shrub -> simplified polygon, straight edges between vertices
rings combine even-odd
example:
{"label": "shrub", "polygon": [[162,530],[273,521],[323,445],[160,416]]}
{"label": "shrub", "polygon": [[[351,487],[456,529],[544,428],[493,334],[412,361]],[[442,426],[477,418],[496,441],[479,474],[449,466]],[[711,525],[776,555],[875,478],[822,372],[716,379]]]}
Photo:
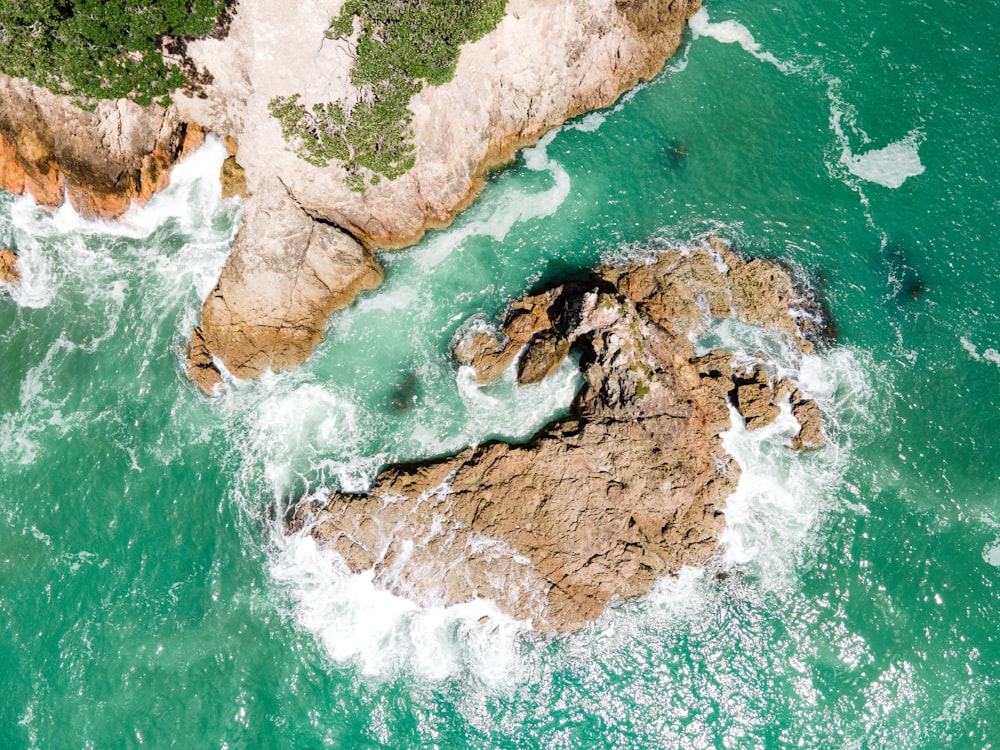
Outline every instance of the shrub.
{"label": "shrub", "polygon": [[360,190],[385,178],[392,180],[406,173],[415,163],[410,99],[426,85],[439,85],[452,80],[462,44],[478,40],[494,28],[503,16],[507,0],[348,0],[327,31],[329,39],[357,35],[357,59],[351,74],[352,84],[371,95],[348,110],[339,104],[319,103],[309,110],[299,102],[299,96],[277,97],[270,102],[271,113],[280,122],[283,134],[301,158],[316,165],[326,166],[332,158],[346,163],[353,188]]}
{"label": "shrub", "polygon": [[202,36],[210,33],[227,0],[33,0],[3,0],[0,4],[0,71],[11,76],[25,78],[56,93],[77,97],[83,103],[98,99],[133,98],[138,104],[169,103],[171,91],[185,84],[187,77],[177,64],[164,59],[158,46],[165,36]]}

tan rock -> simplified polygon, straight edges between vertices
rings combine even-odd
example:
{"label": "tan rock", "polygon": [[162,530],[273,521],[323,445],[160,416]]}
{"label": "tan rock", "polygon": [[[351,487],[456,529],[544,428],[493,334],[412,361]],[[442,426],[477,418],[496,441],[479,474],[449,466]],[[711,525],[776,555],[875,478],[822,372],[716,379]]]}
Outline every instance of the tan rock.
{"label": "tan rock", "polygon": [[188,366],[187,376],[195,385],[207,395],[216,395],[223,383],[220,371],[216,366],[206,344],[201,327],[196,327],[192,333],[189,347]]}
{"label": "tan rock", "polygon": [[220,173],[221,192],[223,198],[231,198],[237,196],[247,198],[247,183],[245,171],[242,166],[239,165],[234,156],[229,156],[224,161]]}
{"label": "tan rock", "polygon": [[822,418],[818,406],[814,400],[807,400],[799,403],[793,407],[792,413],[801,426],[801,431],[791,439],[791,447],[796,450],[811,449],[817,449],[823,446],[825,441],[822,431]]}
{"label": "tan rock", "polygon": [[254,205],[247,207],[246,219],[218,283],[202,307],[202,327],[206,350],[223,361],[232,375],[246,380],[267,371],[298,367],[321,340],[330,313],[351,303],[360,291],[376,287],[382,280],[382,271],[370,253],[338,228],[313,220],[276,181],[265,194],[259,190]]}
{"label": "tan rock", "polygon": [[7,283],[17,283],[20,279],[20,273],[16,266],[17,260],[17,255],[12,251],[8,249],[0,249],[0,282]]}
{"label": "tan rock", "polygon": [[[684,278],[722,298],[732,272],[765,278],[753,309],[774,333],[787,334],[786,321],[801,317],[765,280],[783,281],[768,265],[750,266],[732,253],[723,269],[706,249],[663,256],[654,264],[607,271],[590,281],[559,286],[515,302],[503,330],[506,340],[479,331],[455,347],[465,364],[483,362],[492,377],[495,361],[521,349],[524,337],[531,339],[520,365],[535,374],[553,369],[561,351],[571,344],[581,348],[585,384],[572,406],[572,415],[545,428],[525,445],[490,443],[441,460],[386,468],[367,496],[332,493],[316,507],[304,501],[288,517],[288,531],[306,530],[328,548],[338,552],[352,571],[373,570],[376,583],[423,604],[455,603],[486,596],[512,616],[532,620],[536,628],[570,630],[598,616],[613,597],[645,593],[658,577],[708,560],[716,549],[725,501],[736,485],[740,469],[724,451],[718,432],[729,427],[729,394],[750,385],[768,413],[777,410],[766,369],[734,372],[732,354],[719,349],[696,357],[686,333],[705,314],[698,295],[689,293],[668,305],[677,320],[654,317],[668,302],[658,297],[661,286],[681,291]],[[736,317],[751,314],[737,306],[718,307]],[[477,345],[489,352],[485,360],[475,355]]]}

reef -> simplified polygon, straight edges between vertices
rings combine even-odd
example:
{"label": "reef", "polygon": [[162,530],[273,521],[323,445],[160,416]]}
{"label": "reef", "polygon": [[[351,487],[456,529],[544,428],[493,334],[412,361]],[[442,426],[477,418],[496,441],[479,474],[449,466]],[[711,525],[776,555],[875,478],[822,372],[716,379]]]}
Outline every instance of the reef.
{"label": "reef", "polygon": [[812,297],[797,290],[787,269],[767,260],[744,260],[715,238],[703,246],[660,252],[655,258],[599,271],[587,279],[555,286],[515,301],[501,330],[469,332],[455,344],[457,364],[474,368],[480,382],[489,382],[515,366],[519,384],[537,383],[556,370],[567,356],[578,356],[583,385],[567,417],[554,421],[523,445],[489,442],[446,458],[385,468],[367,495],[338,493],[292,505],[286,517],[288,534],[309,534],[356,573],[371,570],[377,585],[425,605],[459,603],[478,597],[494,600],[501,610],[542,630],[572,630],[597,617],[612,599],[648,592],[655,580],[686,565],[702,565],[716,553],[726,502],[738,483],[740,468],[725,452],[720,434],[741,418],[749,430],[764,427],[786,408],[801,424],[788,449],[818,448],[824,443],[819,409],[791,380],[771,373],[764,363],[739,363],[733,353],[722,350],[698,351],[693,343],[713,318],[734,318],[784,337],[803,355],[812,352],[820,318]]}

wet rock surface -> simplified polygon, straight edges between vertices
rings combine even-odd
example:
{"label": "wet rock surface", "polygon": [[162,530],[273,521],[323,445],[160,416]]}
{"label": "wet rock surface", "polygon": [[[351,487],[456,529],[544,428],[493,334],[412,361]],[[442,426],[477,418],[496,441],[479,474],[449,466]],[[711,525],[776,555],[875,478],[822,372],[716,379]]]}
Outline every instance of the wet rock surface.
{"label": "wet rock surface", "polygon": [[0,282],[7,283],[17,283],[20,279],[20,273],[16,266],[17,260],[17,256],[12,250],[6,249],[0,249]]}
{"label": "wet rock surface", "polygon": [[744,261],[715,239],[709,247],[661,253],[654,261],[603,270],[589,279],[554,287],[515,301],[501,332],[469,334],[455,346],[456,358],[487,382],[516,361],[520,383],[536,382],[557,367],[571,346],[578,354],[584,383],[568,417],[555,421],[521,446],[492,441],[448,458],[385,469],[367,495],[332,494],[323,501],[301,502],[287,515],[288,533],[307,533],[338,553],[354,573],[371,569],[380,585],[423,604],[457,603],[476,597],[493,598],[506,613],[532,621],[539,630],[571,630],[598,616],[612,598],[642,594],[660,576],[707,561],[716,551],[725,503],[739,479],[739,468],[723,449],[719,433],[730,427],[730,403],[741,410],[750,427],[761,428],[779,413],[784,402],[803,423],[800,447],[815,447],[823,441],[818,409],[789,380],[775,378],[762,366],[739,369],[732,353],[716,349],[698,356],[691,343],[712,317],[733,317],[789,338],[803,354],[813,351],[801,322],[811,320],[812,303],[795,289],[787,270],[766,261]]}
{"label": "wet rock surface", "polygon": [[188,125],[174,108],[142,107],[128,100],[102,101],[87,111],[68,98],[58,96],[24,81],[0,75],[0,188],[15,194],[30,193],[38,204],[55,209],[68,199],[74,209],[87,218],[118,219],[133,202],[141,205],[169,184],[169,174],[174,163],[202,143],[205,135],[200,126]]}

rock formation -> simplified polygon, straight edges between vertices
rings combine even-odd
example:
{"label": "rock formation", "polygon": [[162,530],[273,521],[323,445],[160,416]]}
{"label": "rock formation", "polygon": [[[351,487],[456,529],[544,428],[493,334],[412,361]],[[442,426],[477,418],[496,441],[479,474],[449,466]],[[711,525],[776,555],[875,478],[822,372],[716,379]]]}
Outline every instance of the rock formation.
{"label": "rock formation", "polygon": [[0,77],[0,186],[14,192],[29,191],[41,205],[56,206],[66,197],[85,216],[115,217],[167,184],[170,165],[196,141],[204,129],[239,140],[240,156],[227,162],[222,175],[227,195],[245,194],[247,225],[239,234],[219,283],[204,303],[199,347],[239,378],[253,378],[265,370],[298,366],[321,338],[326,316],[379,279],[370,250],[412,245],[428,227],[443,227],[477,195],[491,169],[508,161],[517,150],[575,115],[612,104],[624,91],[655,74],[679,45],[686,19],[698,9],[698,0],[508,0],[505,17],[491,33],[462,49],[453,81],[425,88],[410,100],[417,164],[403,176],[356,193],[345,181],[348,173],[338,161],[321,168],[301,160],[288,145],[268,107],[274,97],[300,95],[303,105],[356,101],[366,93],[352,88],[350,72],[356,53],[350,39],[329,39],[324,35],[343,0],[241,0],[211,37],[195,40],[165,40],[166,47],[181,58],[195,84],[168,108],[140,107],[129,101],[101,102],[92,113],[24,82]]}
{"label": "rock formation", "polygon": [[[454,79],[445,85],[426,88],[412,99],[417,165],[401,178],[356,193],[345,184],[346,172],[336,164],[323,169],[303,162],[283,141],[278,124],[266,109],[273,96],[300,94],[304,104],[357,98],[349,83],[353,52],[348,41],[325,39],[324,33],[341,3],[312,1],[291,5],[277,0],[241,0],[226,39],[190,42],[187,53],[215,80],[204,99],[194,98],[178,102],[193,120],[239,138],[241,164],[246,168],[248,223],[279,190],[288,196],[287,209],[323,223],[330,263],[346,269],[341,284],[330,278],[329,300],[315,299],[315,309],[329,311],[352,300],[357,274],[367,275],[371,260],[356,250],[412,245],[428,227],[446,226],[482,189],[488,172],[549,130],[580,113],[612,104],[622,92],[656,73],[678,46],[686,19],[697,10],[699,0],[509,0],[506,16],[492,34],[463,48]],[[239,234],[222,280],[204,305],[202,327],[208,348],[235,375],[249,379],[265,369],[294,366],[305,359],[320,337],[302,334],[294,320],[276,322],[271,302],[258,306],[256,291],[273,282],[290,289],[301,271],[287,259],[306,256],[304,247],[290,248],[280,220],[273,234],[267,221]],[[268,267],[266,281],[243,269]],[[347,237],[333,243],[334,229]],[[234,314],[218,316],[220,307]],[[239,276],[240,284],[226,283]]]}
{"label": "rock formation", "polygon": [[797,447],[817,447],[823,441],[818,409],[789,380],[772,377],[763,365],[735,370],[734,354],[717,349],[698,357],[691,342],[710,318],[731,317],[766,328],[793,341],[801,352],[809,352],[813,304],[796,290],[787,271],[765,260],[744,261],[715,239],[710,248],[664,252],[653,262],[605,270],[587,281],[564,284],[516,301],[500,334],[470,334],[455,347],[458,362],[474,367],[480,380],[489,382],[508,366],[517,366],[519,383],[537,382],[555,369],[572,349],[578,351],[584,383],[568,417],[552,423],[523,446],[492,442],[441,460],[386,468],[367,496],[334,493],[319,504],[302,502],[288,513],[289,533],[308,533],[339,554],[354,573],[372,568],[378,584],[422,603],[458,603],[478,596],[495,600],[502,610],[541,629],[573,629],[598,616],[612,598],[647,592],[657,577],[706,561],[716,550],[726,499],[736,486],[740,469],[723,450],[719,433],[730,426],[730,403],[742,412],[750,428],[761,428],[778,414],[783,403],[803,422]]}
{"label": "rock formation", "polygon": [[0,188],[16,194],[29,192],[40,205],[56,208],[67,198],[77,211],[88,218],[118,218],[135,202],[142,205],[156,192],[167,186],[172,165],[204,140],[201,127],[187,124],[176,110],[157,107],[141,107],[127,100],[100,102],[92,112],[81,109],[68,98],[58,96],[23,81],[0,76]]}
{"label": "rock formation", "polygon": [[12,251],[8,249],[0,249],[0,282],[7,283],[14,283],[20,280],[20,273],[16,266],[17,260],[17,255]]}

